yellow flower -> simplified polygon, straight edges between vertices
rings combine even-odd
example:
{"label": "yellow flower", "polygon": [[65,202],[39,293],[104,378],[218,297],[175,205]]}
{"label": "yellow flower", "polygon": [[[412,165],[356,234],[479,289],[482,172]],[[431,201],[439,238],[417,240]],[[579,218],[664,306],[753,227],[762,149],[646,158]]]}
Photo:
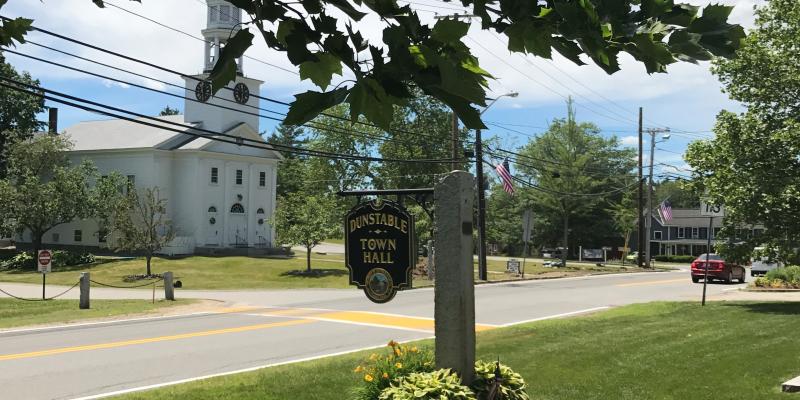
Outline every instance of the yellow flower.
{"label": "yellow flower", "polygon": [[390,340],[387,345],[390,347],[394,347],[398,345],[398,343],[393,340]]}
{"label": "yellow flower", "polygon": [[354,370],[355,373],[358,373],[363,371],[364,369],[361,365],[357,366]]}
{"label": "yellow flower", "polygon": [[382,376],[384,379],[388,379],[389,376],[388,373],[384,372]]}
{"label": "yellow flower", "polygon": [[372,353],[369,358],[371,361],[375,361],[378,357],[378,355],[374,353]]}
{"label": "yellow flower", "polygon": [[398,369],[402,369],[402,363],[399,363],[399,362],[395,364],[395,368]]}
{"label": "yellow flower", "polygon": [[395,355],[399,356],[398,357],[402,355],[402,353],[400,349],[399,348],[395,348],[394,351]]}
{"label": "yellow flower", "polygon": [[418,348],[415,346],[416,347],[412,347],[410,351],[413,353],[417,353],[418,352]]}
{"label": "yellow flower", "polygon": [[370,374],[366,374],[364,377],[364,380],[367,382],[371,382],[375,379]]}

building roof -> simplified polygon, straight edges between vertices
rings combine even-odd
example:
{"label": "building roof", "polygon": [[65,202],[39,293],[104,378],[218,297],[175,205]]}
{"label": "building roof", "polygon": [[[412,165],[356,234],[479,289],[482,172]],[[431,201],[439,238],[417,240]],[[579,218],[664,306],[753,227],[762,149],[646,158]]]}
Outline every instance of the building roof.
{"label": "building roof", "polygon": [[[673,208],[672,213],[672,220],[664,223],[664,226],[693,227],[708,227],[708,217],[701,216],[699,207],[695,209],[679,209]],[[713,227],[722,227],[723,218],[714,218]],[[657,216],[658,214],[657,208],[652,215]]]}
{"label": "building roof", "polygon": [[[177,144],[185,143],[193,138],[192,136],[169,130],[120,119],[101,120],[81,122],[66,129],[65,133],[74,144],[73,151],[131,149],[142,148],[171,149]],[[157,117],[164,121],[186,125],[185,128],[169,123],[161,123],[142,118],[136,119],[173,129],[185,131],[200,124],[193,123],[185,123],[182,115]]]}

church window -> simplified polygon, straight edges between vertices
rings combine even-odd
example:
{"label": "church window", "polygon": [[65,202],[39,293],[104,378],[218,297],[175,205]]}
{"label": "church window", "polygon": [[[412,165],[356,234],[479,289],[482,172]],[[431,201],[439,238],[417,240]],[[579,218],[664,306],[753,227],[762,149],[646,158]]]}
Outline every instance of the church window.
{"label": "church window", "polygon": [[264,209],[262,208],[258,208],[256,212],[256,214],[264,214]]}
{"label": "church window", "polygon": [[259,186],[261,187],[265,187],[266,183],[266,173],[264,172],[260,172],[259,175]]}
{"label": "church window", "polygon": [[219,12],[220,16],[219,20],[222,22],[227,22],[229,21],[230,11],[230,6],[225,5],[221,5],[220,7],[219,5]]}
{"label": "church window", "polygon": [[74,230],[74,242],[81,242],[82,240],[82,230]]}
{"label": "church window", "polygon": [[238,185],[242,185],[243,181],[243,172],[241,169],[237,169],[236,171],[235,182]]}
{"label": "church window", "polygon": [[211,22],[215,22],[217,19],[217,6],[210,6],[209,9],[209,21]]}
{"label": "church window", "polygon": [[218,182],[218,168],[216,167],[212,167],[211,169],[211,173],[210,182],[213,184],[217,184]]}
{"label": "church window", "polygon": [[135,175],[127,175],[127,180],[126,189],[125,193],[129,193],[134,190],[135,186]]}
{"label": "church window", "polygon": [[211,213],[216,213],[217,211],[216,207],[215,206],[211,206],[208,208],[208,212]]}
{"label": "church window", "polygon": [[239,203],[234,203],[236,204],[233,204],[230,210],[231,213],[239,214],[243,214],[245,211],[243,206]]}

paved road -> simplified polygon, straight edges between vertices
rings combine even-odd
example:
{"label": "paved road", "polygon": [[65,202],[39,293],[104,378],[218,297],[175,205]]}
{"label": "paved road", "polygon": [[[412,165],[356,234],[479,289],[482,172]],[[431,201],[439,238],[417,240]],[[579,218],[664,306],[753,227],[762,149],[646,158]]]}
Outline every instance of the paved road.
{"label": "paved road", "polygon": [[[433,332],[433,289],[419,289],[400,293],[393,302],[383,305],[371,304],[358,290],[215,291],[178,291],[180,297],[223,299],[226,305],[191,315],[21,331],[0,332],[0,385],[3,399],[87,399],[109,393],[199,377],[382,345],[389,340],[409,340],[430,337]],[[477,329],[482,330],[519,322],[582,313],[606,307],[657,300],[698,300],[703,286],[691,283],[686,270],[673,272],[609,275],[476,286]],[[148,297],[148,291],[98,291],[92,293],[109,297]],[[741,285],[711,284],[709,295],[717,295]]]}

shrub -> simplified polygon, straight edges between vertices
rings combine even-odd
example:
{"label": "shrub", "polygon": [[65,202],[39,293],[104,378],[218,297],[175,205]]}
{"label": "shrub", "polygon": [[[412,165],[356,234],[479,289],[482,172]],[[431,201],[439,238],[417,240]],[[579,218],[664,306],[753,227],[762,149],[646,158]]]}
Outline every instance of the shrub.
{"label": "shrub", "polygon": [[86,264],[95,262],[95,257],[93,254],[86,252],[77,252],[65,250],[57,250],[53,252],[53,265],[57,267],[60,266],[70,266]]}
{"label": "shrub", "polygon": [[399,378],[388,387],[382,391],[378,399],[381,400],[437,400],[441,399],[456,400],[475,400],[476,398],[472,391],[467,387],[462,385],[459,377],[449,369],[442,369],[432,372],[412,373]]}
{"label": "shrub", "polygon": [[23,269],[27,268],[30,269],[34,267],[34,259],[31,253],[25,252],[20,252],[14,256],[4,262],[0,263],[0,269]]}
{"label": "shrub", "polygon": [[665,262],[688,263],[690,263],[696,259],[696,257],[691,255],[658,255],[654,256],[655,261]]}
{"label": "shrub", "polygon": [[789,266],[768,271],[765,277],[766,282],[761,282],[766,285],[763,287],[784,288],[800,288],[800,266],[795,265],[793,266]]}
{"label": "shrub", "polygon": [[389,347],[388,352],[384,354],[373,353],[363,364],[356,367],[354,372],[360,375],[362,385],[355,390],[354,398],[358,400],[375,400],[385,388],[389,387],[391,382],[400,377],[411,373],[430,372],[434,370],[434,358],[433,353],[430,349],[424,348],[420,349],[415,346],[405,346],[390,340],[387,346]]}
{"label": "shrub", "polygon": [[494,397],[490,397],[490,392],[495,381],[495,377],[497,364],[490,362],[476,361],[475,366],[475,380],[472,386],[473,391],[476,393],[478,399],[483,400],[528,400],[530,399],[525,389],[526,385],[520,374],[516,373],[510,368],[500,363],[500,383]]}

